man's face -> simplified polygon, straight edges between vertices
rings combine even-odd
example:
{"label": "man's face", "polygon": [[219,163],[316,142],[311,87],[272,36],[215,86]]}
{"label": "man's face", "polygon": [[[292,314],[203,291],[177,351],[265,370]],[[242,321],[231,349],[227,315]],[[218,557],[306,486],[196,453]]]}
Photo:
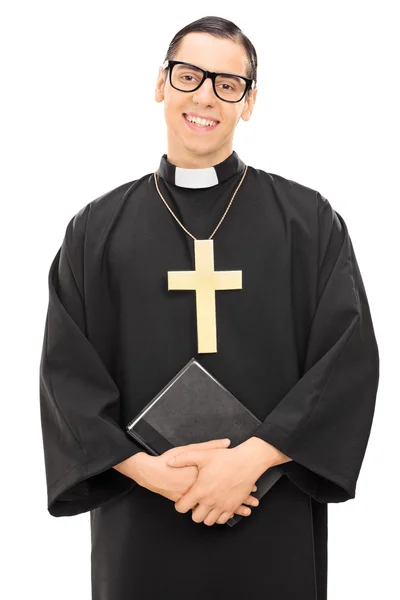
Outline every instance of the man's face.
{"label": "man's face", "polygon": [[[167,157],[172,163],[185,168],[207,167],[222,161],[231,154],[235,127],[241,118],[246,121],[250,118],[258,90],[253,90],[239,102],[235,103],[226,102],[218,98],[214,93],[211,79],[206,79],[198,90],[191,92],[182,92],[172,87],[163,70],[160,66],[156,87],[155,98],[158,102],[164,101],[164,115],[167,126],[168,148]],[[187,35],[182,39],[178,52],[172,59],[190,63],[209,71],[231,73],[247,77],[247,54],[242,46],[230,40],[217,38],[208,34],[196,32]],[[218,122],[217,126],[201,129],[192,128],[184,117],[188,114],[195,115]]]}

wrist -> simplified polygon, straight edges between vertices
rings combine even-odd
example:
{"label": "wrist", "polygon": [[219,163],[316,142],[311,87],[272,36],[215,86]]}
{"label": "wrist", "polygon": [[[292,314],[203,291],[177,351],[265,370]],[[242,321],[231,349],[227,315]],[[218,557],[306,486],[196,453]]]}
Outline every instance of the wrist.
{"label": "wrist", "polygon": [[276,448],[264,440],[255,436],[253,436],[242,443],[241,445],[244,451],[248,452],[252,462],[255,466],[256,470],[260,472],[260,475],[268,469],[281,463],[283,454]]}
{"label": "wrist", "polygon": [[151,458],[146,452],[141,451],[132,455],[120,463],[112,467],[122,474],[132,479],[141,485],[143,474],[144,469],[148,459]]}
{"label": "wrist", "polygon": [[136,453],[129,458],[130,462],[129,469],[131,478],[135,480],[139,485],[143,486],[144,479],[145,477],[145,473],[148,468],[149,462],[153,457],[143,451]]}

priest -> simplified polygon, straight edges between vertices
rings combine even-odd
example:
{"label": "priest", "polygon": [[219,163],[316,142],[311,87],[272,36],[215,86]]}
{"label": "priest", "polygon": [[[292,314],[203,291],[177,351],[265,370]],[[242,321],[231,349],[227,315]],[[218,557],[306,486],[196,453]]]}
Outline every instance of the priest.
{"label": "priest", "polygon": [[[246,164],[233,148],[233,133],[239,120],[249,121],[256,97],[256,57],[253,45],[232,22],[208,16],[189,25],[176,35],[157,78],[155,100],[163,102],[169,144],[155,171],[121,185],[83,206],[70,220],[48,273],[49,298],[40,368],[40,401],[49,513],[55,516],[70,516],[90,511],[92,543],[92,600],[229,598],[234,600],[263,597],[279,600],[324,600],[327,596],[327,504],[353,499],[372,424],[379,373],[379,355],[366,294],[346,222],[320,192],[279,175]],[[127,434],[127,425],[193,356],[261,421],[259,426],[245,442],[232,448],[222,440],[203,439],[153,457]],[[260,474],[279,464],[284,474],[258,503],[252,494]],[[225,524],[234,513],[246,517],[230,528]]]}

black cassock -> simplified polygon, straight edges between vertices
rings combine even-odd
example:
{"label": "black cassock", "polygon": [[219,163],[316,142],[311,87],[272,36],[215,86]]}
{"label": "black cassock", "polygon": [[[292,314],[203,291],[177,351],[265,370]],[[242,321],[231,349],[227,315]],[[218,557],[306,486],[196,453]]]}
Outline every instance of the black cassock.
{"label": "black cassock", "polygon": [[[157,193],[153,173],[124,184],[85,205],[68,223],[64,239],[49,270],[49,299],[40,369],[40,402],[49,512],[55,516],[69,516],[91,510],[93,600],[215,599],[326,600],[327,591],[327,503],[352,500],[371,429],[379,377],[379,357],[368,301],[345,221],[319,192],[275,174],[248,166],[246,177],[214,239],[215,270],[242,270],[242,289],[216,291],[217,353],[198,353],[195,291],[168,290],[167,272],[194,269],[194,242],[177,223]],[[285,474],[251,512],[233,527],[193,522],[192,511],[178,514],[172,501],[150,491],[111,467],[142,450],[125,431],[126,424],[148,403],[193,356],[263,422],[253,434],[269,442],[294,460],[285,464]],[[163,154],[158,170],[160,189],[169,205],[188,230],[198,239],[207,239],[217,226],[243,173],[244,164],[234,151],[225,161],[205,170],[176,169]]]}

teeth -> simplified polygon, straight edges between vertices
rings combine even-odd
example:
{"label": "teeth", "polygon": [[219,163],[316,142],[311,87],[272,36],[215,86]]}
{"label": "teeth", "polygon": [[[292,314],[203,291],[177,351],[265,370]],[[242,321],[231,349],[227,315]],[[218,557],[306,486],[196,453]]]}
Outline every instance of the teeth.
{"label": "teeth", "polygon": [[200,118],[191,116],[186,116],[185,118],[190,122],[194,123],[201,126],[214,126],[217,124],[216,122]]}

